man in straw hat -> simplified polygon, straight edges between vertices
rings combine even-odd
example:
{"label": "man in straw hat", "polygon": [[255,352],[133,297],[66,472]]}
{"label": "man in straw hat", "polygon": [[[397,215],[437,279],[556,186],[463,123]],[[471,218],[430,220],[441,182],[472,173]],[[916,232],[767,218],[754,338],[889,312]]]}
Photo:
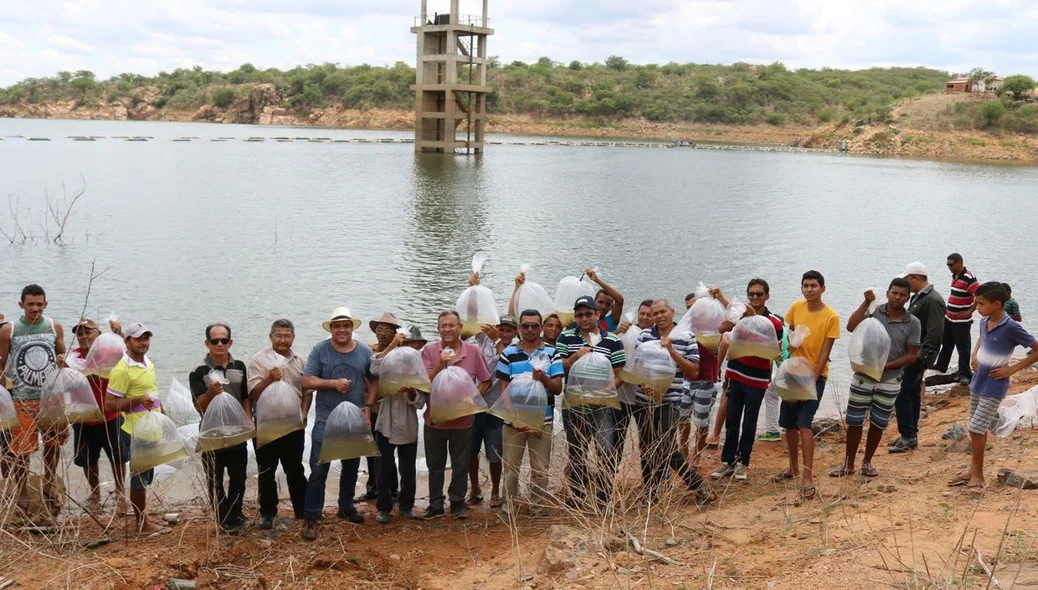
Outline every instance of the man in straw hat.
{"label": "man in straw hat", "polygon": [[[316,540],[316,522],[322,517],[326,481],[331,464],[318,462],[326,423],[333,409],[345,400],[356,405],[370,418],[370,408],[364,403],[374,382],[370,372],[372,352],[368,346],[354,339],[354,332],[361,324],[346,307],[337,307],[321,326],[332,336],[314,346],[304,367],[302,384],[304,390],[315,390],[315,422],[311,435],[310,476],[308,481],[304,513],[305,521],[302,536],[304,540]],[[364,519],[355,508],[353,496],[358,477],[359,457],[341,461],[342,468],[338,501],[338,516],[355,524],[363,523]]]}
{"label": "man in straw hat", "polygon": [[[401,326],[395,315],[389,312],[383,312],[379,318],[368,322],[369,329],[376,335],[376,342],[371,347],[373,353],[386,352]],[[368,478],[366,485],[366,492],[362,498],[366,500],[376,499],[378,495],[378,487],[380,468],[380,457],[367,457]],[[391,484],[391,496],[395,499],[398,494],[398,483],[394,469]],[[378,417],[378,404],[371,408],[370,426],[373,430]]]}

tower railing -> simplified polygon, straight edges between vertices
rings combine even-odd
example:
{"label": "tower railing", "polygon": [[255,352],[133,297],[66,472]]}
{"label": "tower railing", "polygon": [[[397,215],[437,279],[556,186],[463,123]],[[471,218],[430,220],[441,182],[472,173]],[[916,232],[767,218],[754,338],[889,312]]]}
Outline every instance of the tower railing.
{"label": "tower railing", "polygon": [[458,15],[456,22],[452,23],[450,14],[435,14],[427,17],[426,22],[422,22],[421,16],[414,17],[414,26],[417,27],[428,25],[445,25],[454,24],[479,28],[485,28],[489,20],[477,15]]}

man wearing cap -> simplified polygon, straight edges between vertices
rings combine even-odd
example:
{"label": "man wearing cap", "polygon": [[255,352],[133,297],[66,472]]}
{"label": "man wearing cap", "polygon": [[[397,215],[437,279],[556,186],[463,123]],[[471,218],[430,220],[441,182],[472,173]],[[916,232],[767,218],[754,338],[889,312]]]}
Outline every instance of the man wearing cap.
{"label": "man wearing cap", "polygon": [[[331,413],[340,403],[350,402],[362,409],[366,417],[370,417],[370,409],[365,403],[374,383],[370,370],[372,354],[371,348],[353,338],[354,332],[361,324],[346,307],[338,307],[332,313],[330,319],[322,323],[322,327],[331,334],[330,338],[315,345],[308,358],[303,373],[303,389],[316,391],[315,404],[315,422],[311,435],[310,476],[308,481],[305,506],[305,520],[302,536],[304,540],[316,540],[316,522],[323,517],[325,486],[331,463],[320,463],[319,458],[326,422]],[[363,523],[364,519],[354,506],[354,494],[358,476],[359,458],[341,460],[340,486],[338,500],[338,517],[355,524]]]}
{"label": "man wearing cap", "polygon": [[[390,522],[394,499],[398,500],[400,516],[411,519],[418,518],[413,509],[416,495],[416,468],[418,441],[418,421],[416,411],[425,407],[425,396],[420,392],[410,388],[379,399],[374,389],[369,391],[368,403],[378,410],[374,433],[380,451],[378,500],[376,520],[383,524]],[[427,342],[417,327],[412,326],[402,333],[397,333],[387,346],[371,360],[371,372],[378,377],[382,362],[387,354],[398,347],[408,347],[420,351]],[[391,492],[391,485],[395,485],[398,480],[398,466],[395,458],[399,458],[399,472],[400,492],[394,496]]]}
{"label": "man wearing cap", "polygon": [[[376,342],[370,347],[373,353],[385,352],[396,335],[401,326],[397,318],[391,312],[384,312],[378,319],[369,321],[369,329],[376,335]],[[362,499],[369,500],[376,499],[378,495],[378,486],[380,469],[379,465],[380,457],[366,457],[368,476],[366,486],[366,492]],[[390,481],[391,487],[391,494],[394,499],[398,496],[398,483],[395,474]],[[374,429],[378,417],[377,412],[378,406],[376,405],[371,408],[370,428]]]}
{"label": "man wearing cap", "polygon": [[313,396],[312,391],[303,391],[302,386],[302,373],[306,360],[292,349],[295,335],[293,322],[285,318],[273,321],[269,335],[270,345],[253,355],[248,365],[248,387],[250,401],[256,405],[267,388],[277,381],[284,381],[299,395],[303,429],[292,432],[255,449],[258,472],[258,496],[260,508],[260,530],[270,530],[278,511],[278,489],[275,473],[279,463],[284,471],[295,519],[303,520],[307,482],[302,461],[305,443],[305,430],[307,417]]}
{"label": "man wearing cap", "polygon": [[[159,408],[155,367],[146,354],[149,350],[152,333],[143,323],[132,323],[124,330],[126,354],[110,372],[107,393],[104,403],[103,412],[121,412],[123,417],[122,430],[125,436],[131,436],[138,421],[146,412]],[[137,531],[144,535],[168,531],[168,527],[156,523],[146,516],[147,487],[153,482],[154,468],[130,476],[130,501],[133,507]]]}
{"label": "man wearing cap", "polygon": [[916,360],[912,364],[905,366],[902,373],[900,389],[895,402],[895,409],[900,437],[890,444],[890,453],[903,453],[918,447],[918,424],[920,418],[924,371],[932,365],[936,358],[942,342],[946,309],[945,299],[928,282],[927,267],[918,261],[908,264],[902,277],[909,281],[912,297],[909,304],[909,313],[916,317],[921,325],[921,342]]}
{"label": "man wearing cap", "polygon": [[[201,364],[189,376],[189,382],[196,408],[203,417],[211,402],[222,393],[229,393],[242,406],[246,416],[252,423],[252,403],[248,391],[248,371],[244,362],[232,356],[230,350],[233,344],[230,325],[215,322],[205,328],[205,345],[208,351]],[[243,512],[248,453],[244,442],[230,447],[202,453],[202,461],[208,485],[209,501],[216,508],[218,523],[227,533],[238,533],[249,524]],[[226,471],[228,483],[225,491],[223,477]],[[226,383],[213,377],[220,374]]]}
{"label": "man wearing cap", "polygon": [[[492,489],[490,503],[491,508],[501,507],[499,488],[502,472],[502,454],[503,420],[488,413],[481,413],[474,416],[472,449],[469,467],[470,493],[468,500],[469,505],[480,504],[483,500],[479,478],[479,460],[480,448],[484,447],[490,470]],[[517,322],[513,315],[506,315],[501,317],[497,326],[488,325],[483,327],[483,331],[472,340],[479,347],[488,366],[493,372],[502,351],[514,341],[518,330]],[[502,385],[500,380],[495,376],[489,389],[483,397],[490,407],[500,398]]]}
{"label": "man wearing cap", "polygon": [[[126,501],[124,488],[125,466],[128,459],[128,441],[121,434],[122,419],[119,412],[105,412],[103,421],[73,424],[74,442],[74,464],[82,468],[91,491],[87,501],[87,509],[97,512],[101,507],[99,472],[99,456],[104,452],[111,466],[117,501],[116,512],[123,515],[126,511]],[[83,319],[71,330],[76,337],[78,346],[70,351],[66,362],[74,365],[84,363],[89,349],[100,334],[99,326],[94,320]],[[104,408],[108,379],[95,375],[86,375],[99,408]],[[122,336],[121,327],[117,321],[111,319],[110,326],[113,333]]]}
{"label": "man wearing cap", "polygon": [[[570,464],[569,479],[571,491],[570,503],[575,504],[584,499],[589,491],[602,503],[608,501],[612,487],[610,474],[600,468],[597,476],[592,481],[588,467],[589,460],[596,452],[605,465],[612,453],[612,416],[610,407],[573,407],[562,411]],[[589,296],[582,296],[574,302],[575,327],[564,331],[556,341],[557,358],[562,361],[564,372],[568,375],[573,363],[592,351],[603,354],[608,358],[613,369],[615,383],[619,385],[619,374],[626,362],[626,356],[623,344],[617,336],[601,329],[599,324],[596,300]]]}

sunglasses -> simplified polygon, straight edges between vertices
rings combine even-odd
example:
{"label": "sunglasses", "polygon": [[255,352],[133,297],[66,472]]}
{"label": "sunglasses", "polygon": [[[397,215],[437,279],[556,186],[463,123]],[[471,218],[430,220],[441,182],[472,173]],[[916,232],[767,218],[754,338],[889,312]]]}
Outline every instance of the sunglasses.
{"label": "sunglasses", "polygon": [[586,318],[595,316],[596,314],[595,312],[589,311],[590,312],[585,312],[575,313],[574,316],[576,318]]}
{"label": "sunglasses", "polygon": [[521,326],[522,329],[535,329],[541,327],[541,323],[522,323]]}
{"label": "sunglasses", "polygon": [[231,338],[210,338],[209,341],[210,344],[215,346],[218,345],[226,345],[231,342]]}

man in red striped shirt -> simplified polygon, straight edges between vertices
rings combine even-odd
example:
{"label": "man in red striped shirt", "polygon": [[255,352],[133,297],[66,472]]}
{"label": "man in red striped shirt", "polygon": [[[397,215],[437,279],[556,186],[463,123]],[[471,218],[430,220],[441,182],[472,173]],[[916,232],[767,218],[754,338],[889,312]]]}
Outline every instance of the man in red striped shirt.
{"label": "man in red striped shirt", "polygon": [[976,307],[975,294],[980,285],[976,277],[964,267],[963,258],[960,253],[951,253],[947,259],[947,265],[952,275],[951,291],[947,303],[942,347],[933,368],[940,373],[947,372],[953,349],[958,352],[958,381],[968,386],[973,376],[970,366],[972,317]]}

